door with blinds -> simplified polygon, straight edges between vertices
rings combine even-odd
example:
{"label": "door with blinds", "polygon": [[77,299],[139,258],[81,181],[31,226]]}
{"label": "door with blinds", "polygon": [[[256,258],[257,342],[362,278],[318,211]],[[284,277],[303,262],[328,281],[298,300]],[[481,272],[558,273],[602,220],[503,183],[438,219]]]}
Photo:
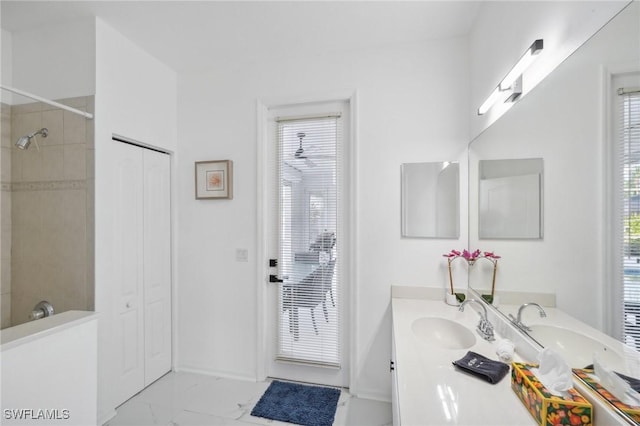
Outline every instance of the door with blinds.
{"label": "door with blinds", "polygon": [[328,104],[302,108],[273,110],[271,144],[272,182],[270,207],[272,211],[270,247],[270,257],[273,266],[269,286],[269,301],[271,330],[268,376],[338,386],[345,386],[348,377],[344,355],[345,327],[344,303],[345,287],[343,274],[344,250],[343,166],[344,130],[345,113],[343,104]]}
{"label": "door with blinds", "polygon": [[615,312],[622,311],[622,318],[618,318],[620,329],[614,331],[621,334],[621,340],[636,350],[640,350],[640,73],[631,73],[618,76],[614,81],[615,94],[614,105],[614,131],[617,142],[613,167],[617,176],[617,198],[614,203],[618,213],[617,236],[616,240],[622,243],[614,249],[615,255],[620,257],[616,260],[618,272],[615,276],[622,277],[621,290],[615,298],[621,305]]}

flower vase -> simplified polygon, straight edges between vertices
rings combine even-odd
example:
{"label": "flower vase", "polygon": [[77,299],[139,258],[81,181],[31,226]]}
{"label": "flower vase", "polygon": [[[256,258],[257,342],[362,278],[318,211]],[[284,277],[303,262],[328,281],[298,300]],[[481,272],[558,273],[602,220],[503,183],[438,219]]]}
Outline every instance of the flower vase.
{"label": "flower vase", "polygon": [[458,306],[461,304],[460,303],[456,294],[452,294],[447,291],[445,294],[445,303],[452,306]]}
{"label": "flower vase", "polygon": [[466,295],[463,293],[455,293],[454,288],[451,265],[453,259],[449,257],[448,262],[448,269],[450,289],[446,293],[445,298],[445,302],[449,305],[458,306],[466,299]]}

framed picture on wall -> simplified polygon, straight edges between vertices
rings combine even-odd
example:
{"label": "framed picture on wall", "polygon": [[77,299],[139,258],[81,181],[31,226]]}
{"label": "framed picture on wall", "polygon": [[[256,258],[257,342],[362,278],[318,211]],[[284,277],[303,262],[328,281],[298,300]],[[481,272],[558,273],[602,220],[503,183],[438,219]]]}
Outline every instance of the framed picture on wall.
{"label": "framed picture on wall", "polygon": [[220,160],[218,161],[201,161],[195,163],[195,177],[196,199],[233,199],[232,184],[232,160]]}

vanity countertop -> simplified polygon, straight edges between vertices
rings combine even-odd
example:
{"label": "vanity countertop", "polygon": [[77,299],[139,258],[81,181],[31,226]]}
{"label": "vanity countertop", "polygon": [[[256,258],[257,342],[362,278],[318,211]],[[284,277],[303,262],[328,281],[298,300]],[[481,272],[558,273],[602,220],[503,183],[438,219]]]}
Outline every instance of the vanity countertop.
{"label": "vanity countertop", "polygon": [[[397,377],[399,413],[402,425],[534,425],[535,421],[510,387],[510,372],[498,383],[494,385],[456,370],[451,362],[461,358],[470,350],[497,361],[496,346],[502,337],[496,334],[496,341],[488,342],[479,337],[475,331],[479,318],[476,310],[478,306],[474,304],[466,305],[464,312],[459,312],[457,307],[446,305],[443,301],[397,298],[393,297],[392,302],[393,328],[395,349],[395,365]],[[430,347],[427,343],[417,338],[412,331],[412,322],[422,317],[435,317],[451,319],[469,328],[477,336],[475,345],[467,349],[446,349]],[[516,353],[515,360],[522,361]]]}

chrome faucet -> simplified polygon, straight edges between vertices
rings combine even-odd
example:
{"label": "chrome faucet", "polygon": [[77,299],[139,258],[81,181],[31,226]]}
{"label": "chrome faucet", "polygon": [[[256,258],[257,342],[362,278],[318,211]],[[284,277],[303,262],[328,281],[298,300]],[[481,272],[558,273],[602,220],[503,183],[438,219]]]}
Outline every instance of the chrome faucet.
{"label": "chrome faucet", "polygon": [[42,301],[37,304],[29,315],[29,320],[35,320],[50,316],[54,314],[54,310],[52,305],[46,301]]}
{"label": "chrome faucet", "polygon": [[491,341],[495,340],[494,333],[493,325],[488,321],[486,306],[485,308],[484,304],[475,299],[467,299],[459,306],[459,311],[463,312],[465,305],[474,302],[482,308],[482,312],[479,311],[480,321],[476,329],[478,333],[484,340]]}
{"label": "chrome faucet", "polygon": [[522,312],[526,307],[531,306],[535,306],[538,310],[541,318],[546,317],[546,313],[542,307],[539,304],[531,302],[532,303],[525,303],[520,306],[518,310],[517,317],[515,317],[511,314],[508,315],[514,325],[523,330],[527,331],[531,331],[531,328],[525,325],[521,320]]}

